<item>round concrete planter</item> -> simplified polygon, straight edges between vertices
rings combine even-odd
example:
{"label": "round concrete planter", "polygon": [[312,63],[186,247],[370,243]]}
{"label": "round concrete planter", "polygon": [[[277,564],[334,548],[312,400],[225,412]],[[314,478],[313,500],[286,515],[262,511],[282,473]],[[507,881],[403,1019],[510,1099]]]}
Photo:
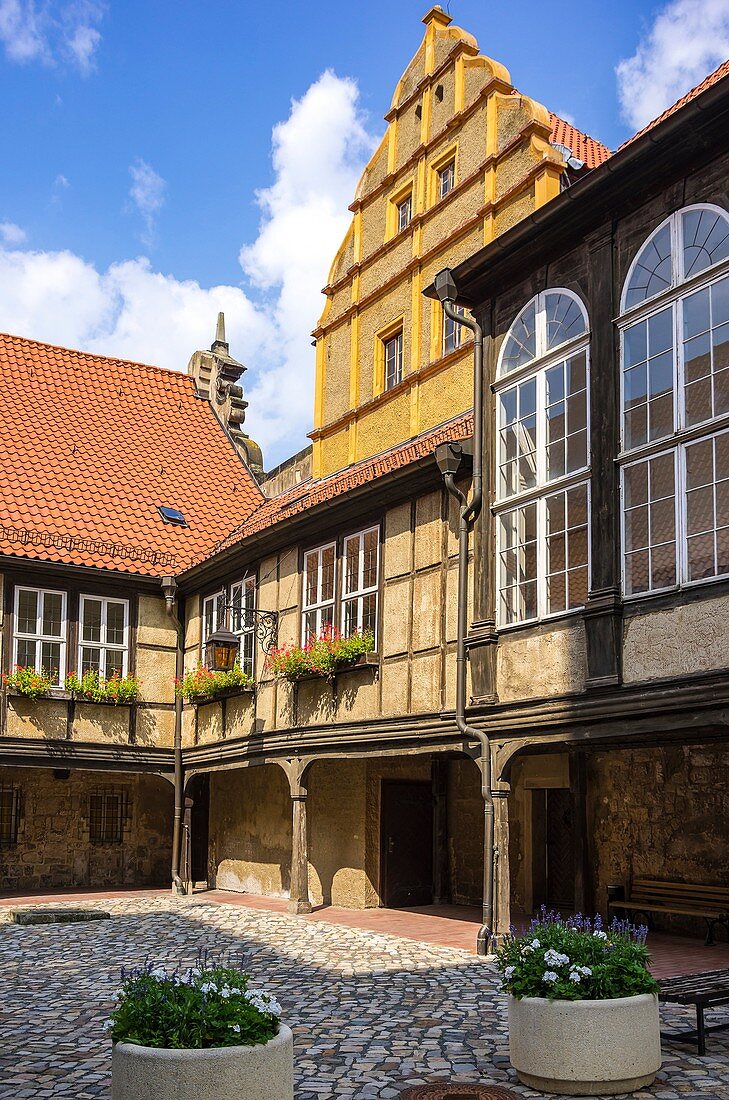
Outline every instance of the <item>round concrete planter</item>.
{"label": "round concrete planter", "polygon": [[510,1058],[521,1082],[539,1091],[564,1095],[611,1095],[631,1092],[651,1084],[661,1065],[658,1001],[653,994],[645,994],[625,998],[572,1001],[509,997],[508,1011]]}
{"label": "round concrete planter", "polygon": [[281,1025],[278,1034],[266,1044],[208,1049],[160,1049],[124,1043],[115,1043],[112,1056],[112,1100],[180,1100],[184,1097],[192,1097],[196,1100],[293,1100],[293,1035],[288,1027]]}

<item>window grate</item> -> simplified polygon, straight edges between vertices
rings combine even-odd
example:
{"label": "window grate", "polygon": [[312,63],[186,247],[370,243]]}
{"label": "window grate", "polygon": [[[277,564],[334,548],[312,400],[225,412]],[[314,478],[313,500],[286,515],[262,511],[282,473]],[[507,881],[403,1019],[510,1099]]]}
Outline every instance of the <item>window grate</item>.
{"label": "window grate", "polygon": [[98,790],[91,793],[89,799],[89,836],[92,844],[107,845],[118,845],[122,843],[124,827],[128,813],[128,801],[126,792],[117,790]]}
{"label": "window grate", "polygon": [[20,817],[20,789],[13,786],[0,786],[0,848],[13,846],[17,843]]}

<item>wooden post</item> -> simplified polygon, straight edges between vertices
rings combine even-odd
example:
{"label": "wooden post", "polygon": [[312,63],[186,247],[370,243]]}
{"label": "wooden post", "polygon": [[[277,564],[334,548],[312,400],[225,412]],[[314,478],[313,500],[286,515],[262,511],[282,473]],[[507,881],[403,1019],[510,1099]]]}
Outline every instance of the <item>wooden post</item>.
{"label": "wooden post", "polygon": [[494,781],[492,788],[494,803],[494,845],[498,856],[495,869],[494,910],[494,934],[498,943],[509,931],[511,922],[510,899],[509,838],[508,797],[510,791],[510,784],[502,781]]}
{"label": "wooden post", "polygon": [[292,851],[290,889],[290,899],[288,905],[288,912],[294,914],[306,914],[312,911],[308,888],[308,843],[307,820],[307,791],[292,794],[293,813]]}

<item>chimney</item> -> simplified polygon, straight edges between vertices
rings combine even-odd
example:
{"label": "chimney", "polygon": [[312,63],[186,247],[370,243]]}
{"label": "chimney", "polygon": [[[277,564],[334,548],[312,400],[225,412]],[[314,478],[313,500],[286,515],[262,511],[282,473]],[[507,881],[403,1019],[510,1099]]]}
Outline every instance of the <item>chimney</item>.
{"label": "chimney", "polygon": [[225,337],[225,325],[224,312],[218,314],[215,339],[209,351],[203,350],[195,351],[188,364],[187,373],[194,378],[198,396],[209,401],[215,413],[253,474],[258,480],[264,475],[262,450],[241,428],[245,420],[245,411],[248,404],[243,397],[243,388],[238,383],[247,368],[230,356],[228,343]]}

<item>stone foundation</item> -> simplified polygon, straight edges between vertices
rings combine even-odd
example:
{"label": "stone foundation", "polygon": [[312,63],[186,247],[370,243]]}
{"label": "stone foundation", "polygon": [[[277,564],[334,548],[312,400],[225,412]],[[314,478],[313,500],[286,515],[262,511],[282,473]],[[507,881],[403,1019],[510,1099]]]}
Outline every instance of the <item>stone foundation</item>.
{"label": "stone foundation", "polygon": [[[17,788],[20,795],[20,814],[17,843],[0,848],[0,881],[4,892],[53,888],[138,886],[164,886],[170,883],[171,847],[174,799],[172,784],[155,776],[72,771],[68,773],[41,769],[0,767],[0,786]],[[103,789],[124,792],[126,799],[126,811],[121,844],[98,844],[90,842],[89,797],[92,792]]]}

